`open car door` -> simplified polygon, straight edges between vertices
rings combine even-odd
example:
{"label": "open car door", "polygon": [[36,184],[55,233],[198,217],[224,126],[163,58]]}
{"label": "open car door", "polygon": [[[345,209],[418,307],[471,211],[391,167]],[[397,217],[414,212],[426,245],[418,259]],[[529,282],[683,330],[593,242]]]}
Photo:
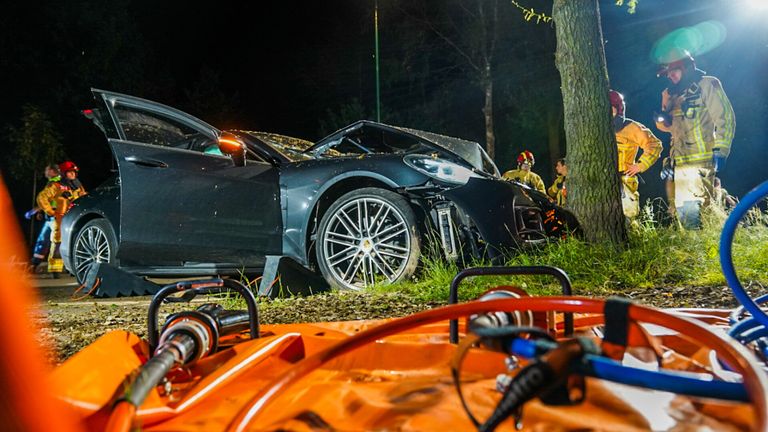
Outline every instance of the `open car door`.
{"label": "open car door", "polygon": [[244,166],[236,166],[232,159],[218,152],[220,130],[187,114],[161,104],[129,96],[95,90],[94,95],[103,99],[114,123],[115,135],[109,142],[119,168],[121,210],[119,258],[124,266],[137,265],[211,268],[233,268],[253,269],[263,266],[265,254],[280,254],[282,227],[278,170],[269,162],[252,159]]}

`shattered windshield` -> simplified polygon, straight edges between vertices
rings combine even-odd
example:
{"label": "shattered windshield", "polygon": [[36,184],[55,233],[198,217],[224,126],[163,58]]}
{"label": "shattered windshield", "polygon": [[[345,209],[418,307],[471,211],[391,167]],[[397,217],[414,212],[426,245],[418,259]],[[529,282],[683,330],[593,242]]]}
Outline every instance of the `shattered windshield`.
{"label": "shattered windshield", "polygon": [[287,159],[295,162],[313,159],[311,154],[304,153],[304,151],[311,147],[313,143],[303,139],[271,133],[254,131],[236,131],[239,133],[245,134],[268,145]]}
{"label": "shattered windshield", "polygon": [[351,156],[365,154],[405,154],[423,150],[427,147],[417,138],[410,136],[391,132],[380,129],[363,127],[338,137],[334,140],[328,143],[321,155],[326,157],[338,155],[347,155]]}

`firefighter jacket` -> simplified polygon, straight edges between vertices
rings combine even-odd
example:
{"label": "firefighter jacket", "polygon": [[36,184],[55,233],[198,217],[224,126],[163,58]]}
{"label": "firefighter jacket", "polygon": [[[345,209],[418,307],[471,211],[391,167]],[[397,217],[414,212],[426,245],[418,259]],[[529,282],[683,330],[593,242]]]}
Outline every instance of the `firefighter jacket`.
{"label": "firefighter jacket", "polygon": [[45,188],[38,194],[36,199],[38,205],[46,215],[53,217],[60,217],[67,213],[73,202],[78,198],[86,194],[85,190],[80,182],[74,183],[63,181],[58,176],[49,181]]}
{"label": "firefighter jacket", "polygon": [[37,203],[40,208],[47,216],[52,217],[56,215],[57,202],[61,197],[62,193],[67,189],[61,185],[61,180],[58,176],[50,179],[42,191],[39,192],[36,198]]}
{"label": "firefighter jacket", "polygon": [[[658,159],[663,149],[662,143],[648,128],[636,121],[629,119],[624,119],[622,127],[616,132],[616,139],[618,147],[618,170],[622,173],[632,165],[636,163],[640,166],[640,172],[644,172],[650,168]],[[643,152],[641,156],[637,161],[637,154],[641,148]]]}
{"label": "firefighter jacket", "polygon": [[523,184],[544,194],[546,194],[546,188],[544,183],[540,176],[530,171],[519,169],[507,171],[502,175],[503,179],[515,181]]}
{"label": "firefighter jacket", "polygon": [[732,141],[735,133],[735,117],[733,109],[718,79],[710,76],[703,76],[698,82],[694,82],[679,95],[670,95],[666,89],[663,95],[663,110],[671,115],[672,123],[656,122],[657,126],[660,130],[671,133],[671,142],[670,155],[677,165],[711,163],[713,150],[717,149],[724,157],[729,155]]}
{"label": "firefighter jacket", "polygon": [[564,207],[567,195],[567,190],[565,184],[566,177],[562,175],[558,175],[555,180],[553,184],[547,189],[547,194],[555,201],[557,205]]}

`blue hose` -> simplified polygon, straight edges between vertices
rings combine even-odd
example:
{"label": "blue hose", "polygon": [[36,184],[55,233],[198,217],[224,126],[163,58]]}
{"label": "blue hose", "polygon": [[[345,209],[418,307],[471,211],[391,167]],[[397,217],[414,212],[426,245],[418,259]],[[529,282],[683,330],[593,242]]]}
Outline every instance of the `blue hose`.
{"label": "blue hose", "polygon": [[766,328],[757,320],[750,317],[737,322],[728,332],[728,335],[737,338],[742,334],[757,327]]}
{"label": "blue hose", "polygon": [[[707,380],[677,372],[663,371],[653,371],[624,366],[619,362],[591,354],[586,354],[582,361],[573,367],[573,372],[580,374],[618,383],[656,390],[697,397],[746,402],[750,401],[748,394],[742,383],[738,383],[714,380]],[[529,358],[553,348],[557,344],[547,341],[534,341],[515,337],[508,346],[510,354],[517,355],[521,357]]]}
{"label": "blue hose", "polygon": [[737,336],[737,340],[743,344],[748,344],[764,337],[768,337],[768,330],[764,327],[760,326],[748,332],[744,332]]}
{"label": "blue hose", "polygon": [[732,254],[732,243],[735,231],[741,219],[755,204],[768,195],[768,181],[761,184],[748,193],[734,209],[726,221],[722,231],[720,242],[720,261],[723,273],[729,286],[732,290],[734,295],[744,308],[751,314],[753,319],[764,326],[768,328],[768,316],[750,297],[741,284],[736,274],[733,263]]}
{"label": "blue hose", "polygon": [[[732,311],[729,317],[729,321],[731,325],[733,325],[740,321],[740,317],[744,311],[744,306],[739,306]],[[764,294],[754,300],[756,304],[760,305],[764,303],[768,302],[768,294]]]}
{"label": "blue hose", "polygon": [[585,374],[609,381],[651,389],[676,393],[690,396],[746,402],[750,400],[747,392],[743,384],[716,380],[709,381],[698,377],[691,377],[663,370],[653,371],[623,366],[619,363],[602,357],[587,355],[585,357],[587,370]]}

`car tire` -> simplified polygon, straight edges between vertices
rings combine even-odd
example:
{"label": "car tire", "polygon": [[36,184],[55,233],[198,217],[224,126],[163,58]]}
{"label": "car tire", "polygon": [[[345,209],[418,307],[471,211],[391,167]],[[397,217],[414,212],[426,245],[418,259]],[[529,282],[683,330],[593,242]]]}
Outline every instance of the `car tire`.
{"label": "car tire", "polygon": [[376,188],[363,188],[345,194],[332,204],[322,217],[318,230],[316,253],[320,271],[330,285],[342,289],[358,290],[380,283],[392,283],[404,280],[414,274],[420,257],[421,238],[416,217],[410,205],[404,197],[388,190]]}
{"label": "car tire", "polygon": [[72,255],[73,272],[75,277],[80,284],[84,283],[88,270],[95,262],[115,264],[116,260],[117,246],[117,239],[111,224],[105,219],[93,219],[85,224],[79,231],[76,236],[73,244]]}

